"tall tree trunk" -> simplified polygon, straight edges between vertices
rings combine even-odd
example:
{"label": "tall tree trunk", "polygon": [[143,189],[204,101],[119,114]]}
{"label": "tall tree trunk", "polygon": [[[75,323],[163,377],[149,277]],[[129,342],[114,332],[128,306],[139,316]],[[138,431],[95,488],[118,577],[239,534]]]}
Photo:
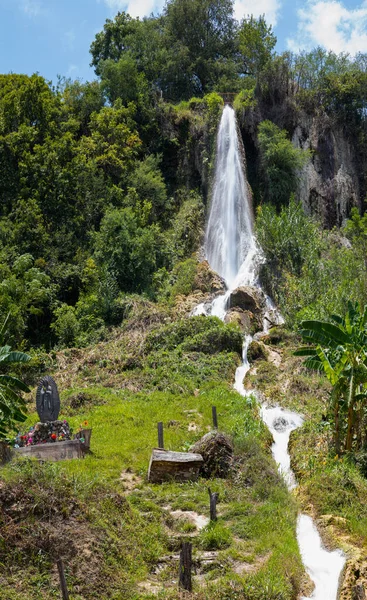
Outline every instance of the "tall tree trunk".
{"label": "tall tree trunk", "polygon": [[351,451],[352,447],[353,438],[354,424],[354,408],[352,404],[351,404],[348,409],[348,425],[347,429],[346,446],[346,451]]}
{"label": "tall tree trunk", "polygon": [[356,449],[359,450],[362,448],[362,429],[363,413],[362,404],[360,401],[357,413],[356,431],[357,435],[356,445]]}
{"label": "tall tree trunk", "polygon": [[350,383],[348,402],[348,415],[347,428],[346,447],[346,451],[351,451],[352,447],[353,440],[354,422],[354,407],[355,389],[354,372],[353,368]]}
{"label": "tall tree trunk", "polygon": [[339,410],[340,408],[339,401],[338,397],[335,401],[334,412],[334,441],[335,451],[338,456],[340,453],[340,427]]}

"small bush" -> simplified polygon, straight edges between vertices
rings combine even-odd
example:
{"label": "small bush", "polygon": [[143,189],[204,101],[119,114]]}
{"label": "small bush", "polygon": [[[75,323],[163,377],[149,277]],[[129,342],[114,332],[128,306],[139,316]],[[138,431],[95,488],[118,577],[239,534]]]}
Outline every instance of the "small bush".
{"label": "small bush", "polygon": [[259,126],[259,131],[258,136],[262,169],[263,173],[264,189],[266,199],[276,205],[280,206],[287,203],[291,194],[296,192],[300,171],[310,157],[309,152],[294,147],[292,143],[287,137],[287,132],[278,128],[275,124],[270,121],[263,121]]}
{"label": "small bush", "polygon": [[200,543],[201,547],[205,550],[218,550],[226,548],[230,546],[232,540],[232,536],[230,531],[221,523],[217,521],[209,523],[202,531],[200,535]]}
{"label": "small bush", "polygon": [[208,354],[214,354],[218,352],[235,352],[242,356],[242,336],[239,330],[231,324],[227,325],[223,323],[220,319],[213,317],[199,316],[178,321],[165,326],[151,332],[147,337],[145,349],[148,352],[155,351],[163,349],[168,350],[173,350],[180,347],[182,351],[202,352]]}

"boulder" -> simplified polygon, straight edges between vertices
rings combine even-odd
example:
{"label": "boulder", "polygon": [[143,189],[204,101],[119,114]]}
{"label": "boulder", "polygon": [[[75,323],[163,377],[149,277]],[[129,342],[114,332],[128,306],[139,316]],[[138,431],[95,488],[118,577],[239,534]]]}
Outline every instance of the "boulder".
{"label": "boulder", "polygon": [[245,311],[249,311],[252,313],[257,314],[261,313],[263,307],[264,301],[261,292],[257,289],[250,286],[241,286],[233,291],[230,295],[229,300],[229,308],[239,308]]}
{"label": "boulder", "polygon": [[160,483],[173,480],[180,481],[195,481],[198,477],[200,468],[203,463],[203,458],[199,453],[166,451],[165,449],[153,449],[149,466],[148,477],[148,481],[152,483]]}
{"label": "boulder", "polygon": [[216,273],[211,269],[209,264],[207,260],[203,260],[205,261],[200,262],[197,268],[197,273],[195,277],[194,284],[194,289],[199,290],[205,293],[217,294],[221,292],[225,292],[226,288],[225,281]]}
{"label": "boulder", "polygon": [[220,477],[225,478],[228,474],[232,463],[233,453],[233,447],[229,438],[220,432],[213,431],[205,435],[190,448],[190,452],[199,453],[203,458],[203,464],[201,467],[201,475],[205,477]]}
{"label": "boulder", "polygon": [[276,431],[280,433],[284,433],[289,425],[288,421],[283,417],[279,416],[281,417],[277,417],[273,422],[273,426]]}
{"label": "boulder", "polygon": [[264,343],[257,341],[252,341],[248,348],[247,355],[249,362],[251,363],[257,360],[266,360],[267,358],[268,352],[266,347]]}
{"label": "boulder", "polygon": [[261,330],[262,328],[261,318],[260,318],[249,311],[243,310],[239,308],[233,308],[228,311],[224,319],[224,323],[235,323],[239,326],[242,333],[246,334],[254,335],[256,332]]}

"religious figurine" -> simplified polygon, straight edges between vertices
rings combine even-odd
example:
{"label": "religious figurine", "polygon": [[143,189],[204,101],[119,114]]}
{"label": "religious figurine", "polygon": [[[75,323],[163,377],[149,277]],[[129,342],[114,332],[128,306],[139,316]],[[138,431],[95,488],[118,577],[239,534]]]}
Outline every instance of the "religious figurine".
{"label": "religious figurine", "polygon": [[49,376],[45,376],[40,382],[37,389],[36,398],[36,405],[38,414],[41,422],[44,423],[57,420],[60,410],[60,401],[56,383],[53,378]]}

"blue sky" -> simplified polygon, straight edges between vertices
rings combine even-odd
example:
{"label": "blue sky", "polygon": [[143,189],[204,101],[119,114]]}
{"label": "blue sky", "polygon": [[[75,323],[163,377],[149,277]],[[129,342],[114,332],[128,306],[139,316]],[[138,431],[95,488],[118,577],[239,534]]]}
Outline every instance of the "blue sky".
{"label": "blue sky", "polygon": [[[112,18],[118,10],[128,10],[134,17],[161,11],[165,0],[0,0],[0,73],[10,72],[31,74],[37,71],[47,79],[56,82],[57,75],[90,80],[95,76],[90,66],[89,47],[96,33],[101,30],[106,18]],[[273,24],[278,40],[278,51],[289,49],[293,50],[308,49],[320,45],[338,52],[367,52],[367,0],[235,0],[235,11],[238,18],[251,14],[257,15],[266,14],[267,22]]]}

